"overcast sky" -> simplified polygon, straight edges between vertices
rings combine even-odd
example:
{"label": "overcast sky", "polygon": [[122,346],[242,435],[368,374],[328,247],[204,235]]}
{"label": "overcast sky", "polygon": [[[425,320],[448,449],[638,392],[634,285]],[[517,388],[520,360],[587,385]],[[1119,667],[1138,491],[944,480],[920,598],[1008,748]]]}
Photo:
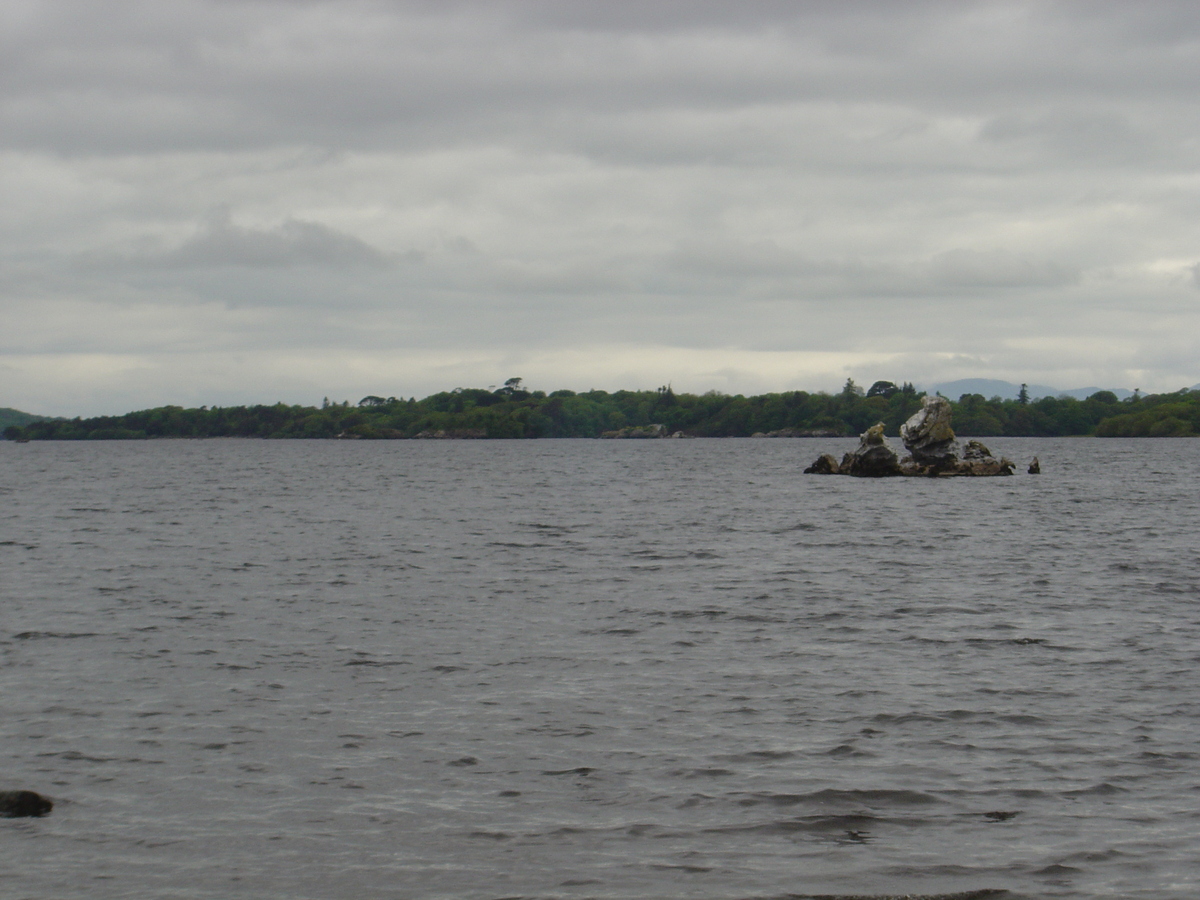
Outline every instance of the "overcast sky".
{"label": "overcast sky", "polygon": [[1175,390],[1200,380],[1200,3],[1184,2],[752,2],[573,0],[471,2],[3,0],[0,16],[0,405],[55,415],[115,413],[161,404],[305,403],[493,385],[518,375],[533,389],[652,388],[670,382],[680,391],[838,390],[847,377],[930,383],[974,376],[1053,385]]}

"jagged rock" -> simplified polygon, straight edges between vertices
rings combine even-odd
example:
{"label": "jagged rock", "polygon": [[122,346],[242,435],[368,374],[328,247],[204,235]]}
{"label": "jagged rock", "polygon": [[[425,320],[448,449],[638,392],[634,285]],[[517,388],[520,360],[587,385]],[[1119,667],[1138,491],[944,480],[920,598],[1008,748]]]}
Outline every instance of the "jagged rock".
{"label": "jagged rock", "polygon": [[1035,456],[1029,465],[1028,470],[1028,474],[1040,474],[1040,464],[1037,456]]}
{"label": "jagged rock", "polygon": [[983,443],[977,440],[971,440],[967,442],[961,457],[966,460],[979,459],[983,459],[991,457],[992,453]]}
{"label": "jagged rock", "polygon": [[823,474],[828,475],[835,474],[839,474],[839,464],[833,455],[826,453],[820,455],[814,463],[803,471],[806,474]]}
{"label": "jagged rock", "polygon": [[1007,476],[1013,474],[1014,464],[1006,458],[996,459],[990,456],[981,458],[959,460],[947,471],[942,474],[966,476]]}
{"label": "jagged rock", "polygon": [[953,456],[941,459],[933,464],[925,464],[918,462],[911,457],[906,457],[900,462],[901,474],[908,476],[943,477],[960,476],[1005,476],[1013,474],[1014,463],[1003,457],[996,459],[989,454],[960,459]]}
{"label": "jagged rock", "polygon": [[900,429],[901,439],[916,464],[927,466],[952,465],[958,454],[958,447],[954,432],[950,425],[952,412],[949,401],[937,395],[926,395],[923,399],[922,408],[905,422]]}
{"label": "jagged rock", "polygon": [[53,807],[52,801],[32,791],[23,790],[0,791],[0,817],[12,818],[21,817],[41,817],[49,814]]}
{"label": "jagged rock", "polygon": [[839,465],[839,472],[858,477],[887,477],[901,474],[898,457],[886,440],[884,433],[884,424],[881,422],[871,427],[860,436],[860,445],[849,457],[849,465]]}

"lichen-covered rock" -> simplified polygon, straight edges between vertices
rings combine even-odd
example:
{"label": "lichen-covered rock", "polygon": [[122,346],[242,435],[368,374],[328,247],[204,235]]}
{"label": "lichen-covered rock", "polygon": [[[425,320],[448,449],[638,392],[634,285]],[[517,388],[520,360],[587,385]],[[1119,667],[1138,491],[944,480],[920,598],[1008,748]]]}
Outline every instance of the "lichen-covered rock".
{"label": "lichen-covered rock", "polygon": [[949,401],[937,395],[927,395],[923,398],[922,407],[900,427],[902,441],[916,464],[928,466],[951,465],[958,457],[958,446],[951,424],[952,411]]}
{"label": "lichen-covered rock", "polygon": [[870,428],[860,436],[860,445],[849,457],[849,466],[844,460],[839,469],[841,473],[859,477],[888,477],[902,474],[897,455],[886,441],[883,423],[878,423]]}
{"label": "lichen-covered rock", "polygon": [[944,473],[950,475],[973,476],[1008,476],[1013,474],[1014,464],[1006,458],[995,459],[989,455],[985,458],[963,459],[958,461],[951,469]]}
{"label": "lichen-covered rock", "polygon": [[908,476],[941,477],[966,476],[1005,476],[1013,474],[1014,463],[1003,457],[997,459],[989,455],[977,455],[960,459],[953,456],[941,459],[932,464],[918,462],[910,456],[900,461],[901,474]]}
{"label": "lichen-covered rock", "polygon": [[979,459],[984,459],[992,457],[991,451],[981,442],[977,440],[971,440],[967,442],[963,451],[962,458],[966,460]]}

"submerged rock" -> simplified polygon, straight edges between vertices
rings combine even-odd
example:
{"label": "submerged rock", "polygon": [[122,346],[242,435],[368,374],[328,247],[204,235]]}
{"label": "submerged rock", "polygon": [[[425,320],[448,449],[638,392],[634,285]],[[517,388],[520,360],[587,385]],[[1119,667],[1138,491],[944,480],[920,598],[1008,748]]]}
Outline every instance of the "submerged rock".
{"label": "submerged rock", "polygon": [[53,807],[52,801],[32,791],[26,790],[16,790],[14,791],[0,791],[0,817],[14,818],[21,817],[41,817],[49,814]]}

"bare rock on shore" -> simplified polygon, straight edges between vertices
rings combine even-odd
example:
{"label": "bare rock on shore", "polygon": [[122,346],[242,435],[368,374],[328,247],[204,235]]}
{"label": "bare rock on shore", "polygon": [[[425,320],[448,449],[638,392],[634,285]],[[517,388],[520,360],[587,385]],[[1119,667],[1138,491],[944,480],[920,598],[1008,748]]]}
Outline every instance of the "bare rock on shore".
{"label": "bare rock on shore", "polygon": [[41,817],[49,814],[53,807],[52,801],[35,792],[27,790],[11,790],[9,791],[0,791],[0,817],[12,818],[25,817]]}

